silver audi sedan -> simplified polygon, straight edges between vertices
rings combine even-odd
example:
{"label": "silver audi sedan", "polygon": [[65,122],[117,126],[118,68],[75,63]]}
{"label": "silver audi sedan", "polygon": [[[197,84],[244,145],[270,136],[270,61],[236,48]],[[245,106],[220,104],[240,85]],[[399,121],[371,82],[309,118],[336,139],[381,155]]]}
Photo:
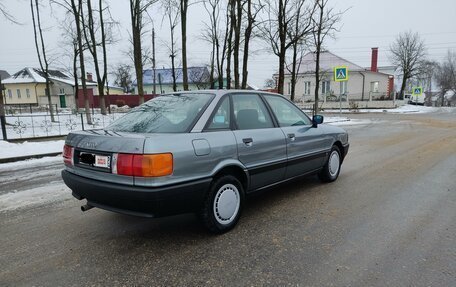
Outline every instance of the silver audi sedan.
{"label": "silver audi sedan", "polygon": [[104,129],[72,132],[67,137],[63,153],[65,168],[62,172],[63,180],[72,191],[73,196],[79,200],[86,199],[87,203],[80,208],[84,211],[94,207],[111,211],[139,216],[156,217],[192,212],[197,213],[206,227],[212,232],[223,233],[233,228],[238,222],[247,194],[307,175],[317,175],[324,182],[332,182],[338,178],[342,162],[348,151],[349,146],[347,133],[342,128],[323,124],[323,116],[317,115],[311,119],[291,102],[278,94],[241,90],[208,90],[206,91],[182,92],[159,96],[133,109]]}

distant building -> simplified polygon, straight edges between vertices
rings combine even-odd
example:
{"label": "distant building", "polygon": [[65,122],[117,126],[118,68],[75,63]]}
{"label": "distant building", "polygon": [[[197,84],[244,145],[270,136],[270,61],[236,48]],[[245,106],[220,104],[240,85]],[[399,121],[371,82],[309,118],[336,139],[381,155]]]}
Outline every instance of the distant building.
{"label": "distant building", "polygon": [[[143,79],[143,88],[145,94],[153,94],[155,83],[155,89],[157,94],[169,93],[173,92],[173,84],[172,69],[165,68],[161,69],[155,69],[155,81],[154,78],[154,74],[152,69],[144,70]],[[210,80],[209,82],[210,75],[207,67],[188,67],[188,82],[189,90],[193,90],[208,89],[210,86]],[[176,87],[177,91],[183,91],[183,83],[182,68],[175,68],[176,80]],[[135,93],[138,94],[137,84],[134,80]]]}
{"label": "distant building", "polygon": [[[45,93],[46,87],[46,81],[44,75],[41,70],[36,68],[27,67],[12,75],[12,76],[7,79],[2,81],[5,87],[5,104],[11,105],[24,104],[48,105],[48,100]],[[74,86],[74,79],[61,70],[49,70],[51,102],[62,108],[71,107],[75,107]],[[87,82],[89,88],[96,88],[96,83],[92,81]]]}
{"label": "distant building", "polygon": [[[48,105],[48,100],[45,92],[46,86],[46,81],[43,73],[40,69],[27,67],[7,78],[1,82],[5,87],[5,104],[11,105],[30,104],[44,106]],[[60,108],[76,108],[75,97],[75,87],[74,78],[63,71],[57,70],[49,70],[50,82],[50,92],[52,104]],[[97,83],[94,81],[91,73],[86,73],[86,82],[87,88],[92,96],[98,96],[98,92]],[[109,85],[109,94],[124,95],[123,88]],[[80,79],[78,85],[79,95],[82,95],[82,83]],[[105,86],[105,95],[108,91],[108,88]]]}
{"label": "distant building", "polygon": [[[377,65],[378,53],[378,48],[372,48],[372,64],[370,69],[366,69],[358,65],[340,57],[326,50],[320,54],[320,71],[321,77],[319,93],[319,100],[334,99],[338,99],[340,92],[340,85],[342,85],[342,94],[350,100],[372,100],[388,98],[394,91],[394,76],[388,73],[380,72]],[[314,101],[315,81],[315,53],[309,51],[301,60],[301,64],[298,73],[296,86],[295,101],[299,101],[310,102]],[[348,69],[349,80],[345,82],[334,82],[334,66],[346,66]],[[289,97],[291,93],[291,74],[286,69],[285,78],[284,95]],[[277,78],[277,73],[273,78]]]}

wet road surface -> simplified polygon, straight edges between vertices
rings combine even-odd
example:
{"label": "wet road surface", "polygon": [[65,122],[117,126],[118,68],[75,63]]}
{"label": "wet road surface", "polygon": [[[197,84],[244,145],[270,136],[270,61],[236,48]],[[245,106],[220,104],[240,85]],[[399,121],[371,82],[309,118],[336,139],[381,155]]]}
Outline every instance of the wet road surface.
{"label": "wet road surface", "polygon": [[193,215],[183,215],[159,219],[146,219],[116,214],[97,209],[82,213],[78,207],[84,203],[71,197],[69,190],[62,183],[58,174],[63,165],[56,160],[36,166],[24,165],[6,170],[0,169],[0,286],[79,286],[83,285],[142,286],[285,286],[456,286],[456,113],[430,114],[404,115],[371,114],[349,115],[353,118],[370,119],[369,123],[344,127],[349,131],[350,149],[337,182],[322,185],[315,176],[287,184],[250,198],[237,227],[229,233],[219,236],[208,234]]}

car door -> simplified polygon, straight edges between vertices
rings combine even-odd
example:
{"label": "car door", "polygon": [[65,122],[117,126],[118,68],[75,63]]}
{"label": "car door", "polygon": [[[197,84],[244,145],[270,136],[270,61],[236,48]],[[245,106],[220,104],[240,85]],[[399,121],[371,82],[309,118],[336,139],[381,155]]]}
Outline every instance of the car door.
{"label": "car door", "polygon": [[245,165],[249,172],[250,178],[250,189],[256,189],[283,180],[285,174],[287,154],[286,153],[286,142],[285,137],[280,128],[275,126],[271,115],[267,107],[258,94],[246,93],[244,94],[231,94],[233,111],[234,129],[234,133],[237,143],[239,160]]}
{"label": "car door", "polygon": [[286,138],[287,144],[287,159],[286,178],[290,178],[304,174],[320,168],[323,166],[328,151],[326,145],[325,137],[319,127],[313,127],[312,122],[302,111],[293,104],[282,97],[273,95],[262,95],[272,110],[275,117]]}

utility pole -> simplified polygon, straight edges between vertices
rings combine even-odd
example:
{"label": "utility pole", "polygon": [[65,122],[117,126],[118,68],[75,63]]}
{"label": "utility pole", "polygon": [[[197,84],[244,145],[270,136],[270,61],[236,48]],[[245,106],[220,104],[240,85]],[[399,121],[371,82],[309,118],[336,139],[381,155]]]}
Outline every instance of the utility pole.
{"label": "utility pole", "polygon": [[152,32],[152,53],[153,53],[152,57],[152,61],[153,79],[153,93],[155,96],[156,92],[156,67],[155,50],[155,32],[153,27]]}

